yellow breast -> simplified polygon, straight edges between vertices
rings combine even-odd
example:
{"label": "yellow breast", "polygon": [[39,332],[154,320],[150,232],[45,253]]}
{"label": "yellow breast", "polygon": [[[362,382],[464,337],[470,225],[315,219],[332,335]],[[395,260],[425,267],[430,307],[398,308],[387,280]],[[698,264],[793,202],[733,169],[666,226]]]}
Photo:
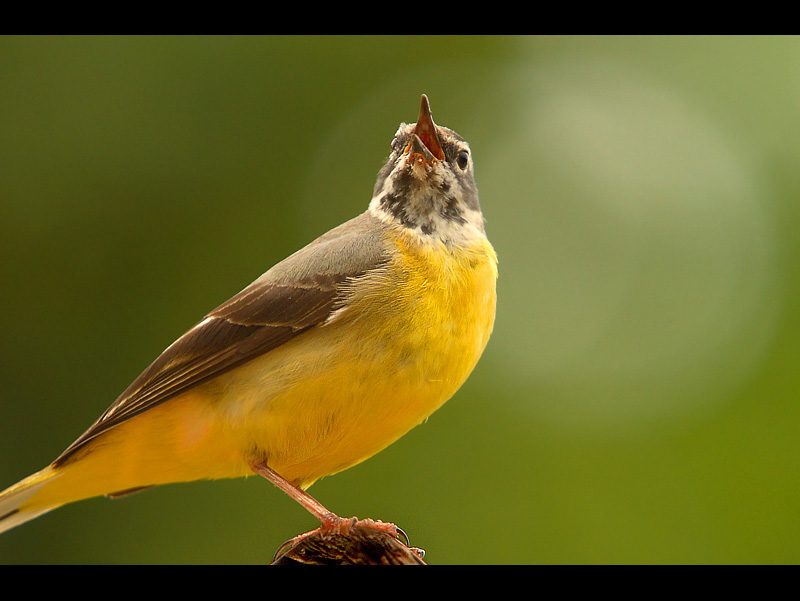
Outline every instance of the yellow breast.
{"label": "yellow breast", "polygon": [[347,292],[347,302],[329,323],[290,342],[235,373],[235,378],[259,379],[260,387],[235,386],[231,388],[261,391],[246,399],[231,399],[227,406],[233,429],[245,432],[246,452],[260,453],[273,469],[295,484],[306,488],[318,478],[340,471],[377,453],[425,419],[452,396],[470,374],[487,344],[495,318],[497,264],[495,252],[487,240],[463,249],[423,243],[410,235],[398,233],[392,242],[398,248],[390,265],[359,279]]}

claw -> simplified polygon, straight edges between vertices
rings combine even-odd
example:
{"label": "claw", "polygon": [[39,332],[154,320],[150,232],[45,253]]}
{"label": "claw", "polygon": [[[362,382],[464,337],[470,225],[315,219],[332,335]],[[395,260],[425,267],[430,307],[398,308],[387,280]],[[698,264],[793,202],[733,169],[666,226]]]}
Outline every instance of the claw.
{"label": "claw", "polygon": [[405,544],[405,546],[410,547],[410,541],[408,535],[400,528],[396,526],[395,526],[398,536],[397,535],[398,540],[399,540]]}
{"label": "claw", "polygon": [[273,556],[272,563],[274,563],[294,546],[295,541],[297,537],[292,537],[294,538],[289,539],[280,545]]}

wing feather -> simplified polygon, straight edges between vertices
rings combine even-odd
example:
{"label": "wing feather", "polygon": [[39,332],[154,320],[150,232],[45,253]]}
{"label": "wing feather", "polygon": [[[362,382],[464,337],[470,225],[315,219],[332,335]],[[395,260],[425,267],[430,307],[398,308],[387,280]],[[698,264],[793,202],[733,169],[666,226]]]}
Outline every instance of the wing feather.
{"label": "wing feather", "polygon": [[339,293],[343,284],[385,264],[389,257],[379,234],[383,226],[380,221],[366,213],[331,231],[272,268],[246,288],[211,312],[170,346],[135,380],[85,433],[64,451],[55,463],[63,463],[88,442],[118,424],[280,345],[310,329],[320,325],[338,308]]}

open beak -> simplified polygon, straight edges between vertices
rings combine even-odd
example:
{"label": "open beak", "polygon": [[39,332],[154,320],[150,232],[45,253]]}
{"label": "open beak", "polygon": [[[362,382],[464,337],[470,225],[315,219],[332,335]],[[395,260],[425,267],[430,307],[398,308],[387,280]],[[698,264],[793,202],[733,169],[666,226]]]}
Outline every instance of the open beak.
{"label": "open beak", "polygon": [[444,154],[438,137],[436,124],[433,121],[429,103],[427,96],[424,93],[421,98],[421,104],[420,113],[408,152],[409,159],[413,159],[417,155],[427,163],[431,163],[435,160],[444,160]]}

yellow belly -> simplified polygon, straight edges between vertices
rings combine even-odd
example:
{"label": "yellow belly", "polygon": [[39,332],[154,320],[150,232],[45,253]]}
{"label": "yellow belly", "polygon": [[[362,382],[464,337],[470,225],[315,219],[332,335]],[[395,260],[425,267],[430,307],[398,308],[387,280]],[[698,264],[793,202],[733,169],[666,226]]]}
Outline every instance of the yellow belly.
{"label": "yellow belly", "polygon": [[[369,275],[350,289],[347,307],[328,324],[298,338],[212,384],[231,391],[220,407],[231,429],[242,432],[243,451],[255,459],[260,454],[276,472],[297,485],[307,487],[318,478],[341,471],[377,453],[424,420],[454,394],[470,374],[483,351],[493,327],[496,301],[495,284],[497,275],[496,256],[488,240],[471,248],[451,250],[418,244],[412,238],[398,237],[396,259],[385,271]],[[245,397],[233,391],[251,390]]]}

